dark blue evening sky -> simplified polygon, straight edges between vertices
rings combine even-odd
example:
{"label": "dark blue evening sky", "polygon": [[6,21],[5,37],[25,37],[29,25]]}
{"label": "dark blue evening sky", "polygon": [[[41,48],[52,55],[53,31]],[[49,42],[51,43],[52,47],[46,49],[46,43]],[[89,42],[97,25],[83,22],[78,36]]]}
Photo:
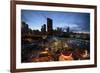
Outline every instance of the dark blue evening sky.
{"label": "dark blue evening sky", "polygon": [[51,11],[43,11],[29,10],[21,10],[21,21],[27,22],[26,23],[30,26],[28,27],[34,30],[36,29],[40,30],[42,25],[45,24],[47,24],[47,18],[51,18],[53,21],[53,29],[56,29],[58,27],[67,28],[65,27],[70,27],[70,30],[77,32],[89,32],[90,30],[90,14],[89,13],[85,13],[73,12],[65,12]]}

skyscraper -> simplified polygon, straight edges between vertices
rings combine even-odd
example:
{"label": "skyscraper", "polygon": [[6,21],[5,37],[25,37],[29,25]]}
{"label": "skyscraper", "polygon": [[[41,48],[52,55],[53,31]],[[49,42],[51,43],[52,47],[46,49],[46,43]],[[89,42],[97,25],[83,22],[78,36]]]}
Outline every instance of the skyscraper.
{"label": "skyscraper", "polygon": [[43,26],[42,24],[41,32],[44,34],[46,34],[46,24],[44,24]]}
{"label": "skyscraper", "polygon": [[23,35],[28,34],[29,30],[29,28],[28,24],[24,23],[26,22],[21,22],[21,34]]}
{"label": "skyscraper", "polygon": [[52,30],[53,32],[53,21],[52,23],[53,20],[49,18],[47,18],[47,31],[48,35],[52,35],[53,34]]}
{"label": "skyscraper", "polygon": [[67,27],[67,31],[69,34],[70,30],[70,27]]}

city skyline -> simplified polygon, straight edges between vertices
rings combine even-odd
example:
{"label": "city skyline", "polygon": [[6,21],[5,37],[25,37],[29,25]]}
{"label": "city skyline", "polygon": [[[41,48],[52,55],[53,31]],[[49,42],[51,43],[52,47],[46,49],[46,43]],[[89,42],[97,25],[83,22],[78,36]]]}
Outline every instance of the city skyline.
{"label": "city skyline", "polygon": [[25,21],[29,26],[29,28],[31,28],[33,30],[41,30],[41,26],[44,24],[47,24],[47,20],[45,19],[50,18],[53,20],[53,29],[57,29],[55,28],[59,27],[63,28],[70,27],[71,31],[78,32],[90,32],[90,14],[88,13],[83,13],[69,12],[65,12],[51,11],[43,11],[29,10],[21,10],[21,21]]}

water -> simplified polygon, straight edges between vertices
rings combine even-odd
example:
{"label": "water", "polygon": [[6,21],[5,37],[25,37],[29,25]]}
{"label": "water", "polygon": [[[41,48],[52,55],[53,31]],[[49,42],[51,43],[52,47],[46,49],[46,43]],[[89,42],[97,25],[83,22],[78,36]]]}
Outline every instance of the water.
{"label": "water", "polygon": [[72,47],[73,48],[88,49],[90,48],[90,44],[89,40],[87,41],[88,40],[76,39],[68,39],[67,41],[68,45]]}
{"label": "water", "polygon": [[[90,41],[88,40],[78,39],[72,38],[68,38],[54,37],[50,37],[46,39],[45,40],[46,45],[50,43],[51,42],[56,42],[61,41],[67,44],[69,47],[74,48],[78,48],[83,49],[81,48],[85,49],[89,49],[90,47]],[[26,44],[21,47],[26,48],[32,48],[34,50],[42,50],[41,46],[44,44],[45,47],[45,45],[43,41],[40,42],[35,42],[30,44]]]}
{"label": "water", "polygon": [[52,37],[47,40],[49,41],[59,41],[60,40],[67,44],[68,44],[69,47],[74,48],[78,48],[83,49],[81,48],[88,49],[90,48],[90,41],[88,40],[79,39],[73,38],[66,38],[56,37]]}

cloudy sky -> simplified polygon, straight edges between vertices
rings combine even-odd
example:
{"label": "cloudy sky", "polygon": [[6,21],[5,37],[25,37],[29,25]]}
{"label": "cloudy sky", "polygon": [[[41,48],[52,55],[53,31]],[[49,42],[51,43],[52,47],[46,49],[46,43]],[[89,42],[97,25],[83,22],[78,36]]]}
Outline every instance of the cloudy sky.
{"label": "cloudy sky", "polygon": [[34,29],[32,30],[36,29],[40,30],[42,25],[45,24],[47,24],[47,18],[51,18],[53,21],[53,29],[56,29],[58,27],[67,28],[65,27],[70,27],[70,30],[77,32],[90,32],[90,14],[89,13],[85,13],[73,12],[65,12],[51,11],[43,11],[29,10],[21,10],[21,21],[23,21],[27,23],[31,29]]}

